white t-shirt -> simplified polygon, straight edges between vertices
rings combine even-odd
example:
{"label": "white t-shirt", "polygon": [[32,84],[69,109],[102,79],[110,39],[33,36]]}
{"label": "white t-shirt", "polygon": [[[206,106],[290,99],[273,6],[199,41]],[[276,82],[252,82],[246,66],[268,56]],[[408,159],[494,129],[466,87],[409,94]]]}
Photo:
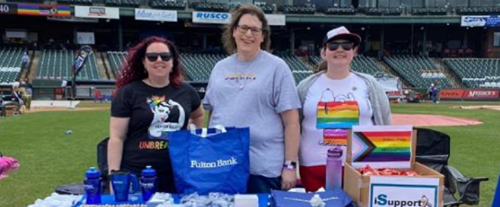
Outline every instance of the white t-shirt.
{"label": "white t-shirt", "polygon": [[[330,79],[324,74],[320,76],[307,92],[303,108],[304,118],[302,123],[302,129],[300,149],[300,166],[311,166],[326,165],[327,149],[332,148],[335,142],[327,141],[329,134],[344,133],[353,125],[362,125],[366,126],[375,125],[372,119],[373,113],[368,94],[368,86],[362,78],[350,73],[346,78],[339,80]],[[343,154],[344,162],[346,151],[345,146],[343,146]]]}

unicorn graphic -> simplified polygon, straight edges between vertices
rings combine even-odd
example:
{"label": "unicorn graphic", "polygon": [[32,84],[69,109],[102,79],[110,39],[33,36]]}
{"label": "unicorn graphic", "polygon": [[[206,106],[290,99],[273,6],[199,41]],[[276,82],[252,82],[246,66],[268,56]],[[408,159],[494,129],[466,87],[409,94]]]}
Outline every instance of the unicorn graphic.
{"label": "unicorn graphic", "polygon": [[[148,98],[147,102],[154,116],[150,126],[148,130],[150,138],[161,139],[167,140],[169,132],[175,131],[181,129],[184,123],[185,119],[185,112],[182,106],[178,103],[170,99],[167,102],[165,96],[152,96],[152,98]],[[179,117],[177,122],[166,122],[174,110],[179,110]]]}

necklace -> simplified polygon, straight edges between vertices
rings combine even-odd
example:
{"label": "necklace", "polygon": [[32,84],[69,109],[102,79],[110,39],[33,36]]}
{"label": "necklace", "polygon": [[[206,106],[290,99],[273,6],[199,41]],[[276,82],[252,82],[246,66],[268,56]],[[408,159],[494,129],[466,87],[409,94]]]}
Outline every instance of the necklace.
{"label": "necklace", "polygon": [[[236,77],[236,81],[237,87],[239,90],[243,90],[247,84],[247,81],[250,80],[254,80],[256,79],[255,74],[251,73],[253,70],[255,64],[256,64],[258,56],[257,57],[250,61],[252,61],[252,62],[249,67],[246,67],[246,71],[244,68],[238,68],[236,72],[237,72]],[[245,74],[243,74],[243,71],[245,71]]]}
{"label": "necklace", "polygon": [[351,73],[350,74],[351,81],[352,91],[356,91],[357,89],[356,85],[355,84],[355,76],[354,78],[355,75]]}

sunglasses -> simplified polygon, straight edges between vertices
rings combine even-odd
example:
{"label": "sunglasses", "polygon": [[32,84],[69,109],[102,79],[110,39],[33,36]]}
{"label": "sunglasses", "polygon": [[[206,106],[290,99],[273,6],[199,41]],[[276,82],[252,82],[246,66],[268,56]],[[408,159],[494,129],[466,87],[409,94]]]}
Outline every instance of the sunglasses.
{"label": "sunglasses", "polygon": [[353,49],[354,46],[353,43],[349,42],[343,42],[341,43],[327,43],[327,48],[331,51],[336,51],[340,46],[344,51],[348,51],[352,49]]}
{"label": "sunglasses", "polygon": [[146,53],[146,57],[150,62],[154,62],[158,60],[158,56],[160,57],[162,61],[170,61],[172,58],[172,54],[169,52],[163,52],[161,53]]}

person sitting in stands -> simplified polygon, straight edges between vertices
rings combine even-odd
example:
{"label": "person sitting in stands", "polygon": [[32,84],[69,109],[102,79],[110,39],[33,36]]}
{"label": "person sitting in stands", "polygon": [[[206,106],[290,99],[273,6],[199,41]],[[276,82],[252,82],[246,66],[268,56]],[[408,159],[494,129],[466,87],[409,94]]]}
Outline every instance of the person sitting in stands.
{"label": "person sitting in stands", "polygon": [[19,82],[15,82],[13,85],[13,88],[11,97],[12,103],[13,101],[16,105],[16,106],[14,114],[19,114],[21,113],[21,109],[24,105],[24,103],[22,97],[22,93],[20,89],[20,84]]}

